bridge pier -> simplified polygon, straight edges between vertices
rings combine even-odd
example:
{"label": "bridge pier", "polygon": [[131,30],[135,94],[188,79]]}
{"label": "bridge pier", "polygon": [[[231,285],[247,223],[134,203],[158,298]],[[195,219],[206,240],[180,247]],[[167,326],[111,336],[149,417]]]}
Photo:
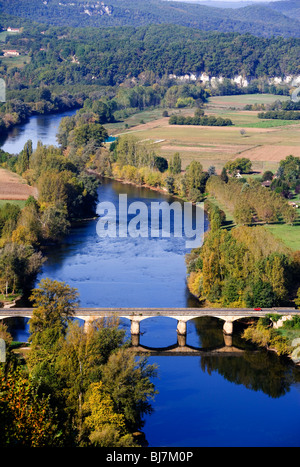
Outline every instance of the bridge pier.
{"label": "bridge pier", "polygon": [[233,333],[233,321],[231,320],[225,320],[223,327],[223,333],[226,335],[232,335]]}
{"label": "bridge pier", "polygon": [[83,328],[85,332],[88,332],[89,327],[92,325],[93,321],[95,321],[97,318],[93,316],[83,316],[85,317],[80,317],[84,322]]}
{"label": "bridge pier", "polygon": [[131,333],[132,337],[134,335],[139,335],[140,333],[140,321],[135,319],[132,319],[131,322]]}
{"label": "bridge pier", "polygon": [[177,334],[177,342],[179,347],[185,347],[186,345],[186,334],[182,335],[181,334]]}
{"label": "bridge pier", "polygon": [[183,320],[178,320],[177,327],[177,334],[179,335],[186,336],[187,332],[187,322]]}
{"label": "bridge pier", "polygon": [[233,335],[228,335],[223,333],[223,337],[225,346],[228,347],[232,347],[233,345]]}
{"label": "bridge pier", "polygon": [[131,343],[133,347],[138,347],[140,344],[140,334],[131,334]]}

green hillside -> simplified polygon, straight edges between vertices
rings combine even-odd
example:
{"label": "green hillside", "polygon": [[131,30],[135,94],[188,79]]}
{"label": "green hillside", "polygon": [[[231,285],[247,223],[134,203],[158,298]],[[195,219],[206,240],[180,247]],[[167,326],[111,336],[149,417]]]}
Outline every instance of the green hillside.
{"label": "green hillside", "polygon": [[118,26],[139,26],[153,24],[163,24],[167,23],[196,28],[206,31],[216,30],[222,32],[231,32],[250,33],[255,35],[268,37],[272,35],[290,37],[298,37],[300,33],[300,22],[293,16],[287,17],[286,9],[282,6],[282,12],[262,4],[233,9],[229,8],[217,8],[204,5],[156,0],[108,0],[104,2],[92,0],[49,0],[45,2],[38,0],[0,0],[0,7],[3,14],[9,14],[24,18],[29,18],[53,25],[65,25],[77,27],[95,26],[99,27]]}

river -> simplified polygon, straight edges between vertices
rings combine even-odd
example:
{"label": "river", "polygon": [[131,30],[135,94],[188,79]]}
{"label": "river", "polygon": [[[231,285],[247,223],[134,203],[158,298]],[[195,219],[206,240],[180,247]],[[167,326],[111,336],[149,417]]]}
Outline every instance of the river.
{"label": "river", "polygon": [[[299,411],[300,407],[300,371],[286,360],[264,351],[258,351],[241,339],[239,329],[236,327],[232,345],[243,352],[233,356],[218,355],[214,356],[149,356],[149,363],[157,363],[159,377],[154,380],[158,393],[153,404],[154,413],[145,417],[145,425],[143,429],[150,447],[279,447],[300,447]],[[183,238],[100,238],[97,234],[97,220],[89,220],[75,227],[59,246],[47,251],[47,260],[37,280],[47,277],[63,281],[78,289],[82,306],[97,307],[193,307],[198,306],[186,287],[186,273],[184,257],[187,252]],[[45,144],[56,144],[55,135],[62,115],[55,115],[32,118],[29,122],[13,130],[1,147],[12,154],[18,152],[28,139],[32,139],[34,147],[40,138]],[[188,322],[187,344],[198,348],[209,349],[224,346],[222,323],[215,319],[202,318]],[[175,345],[177,340],[175,320],[159,317],[142,321],[140,344],[155,348]],[[164,195],[150,190],[110,181],[103,181],[99,188],[99,203],[105,200],[117,204],[119,194],[126,194],[128,202],[143,201],[148,207],[151,202],[168,199]],[[26,341],[28,336],[28,325],[22,329],[18,329],[15,338]],[[124,320],[122,324],[129,336],[129,323]]]}

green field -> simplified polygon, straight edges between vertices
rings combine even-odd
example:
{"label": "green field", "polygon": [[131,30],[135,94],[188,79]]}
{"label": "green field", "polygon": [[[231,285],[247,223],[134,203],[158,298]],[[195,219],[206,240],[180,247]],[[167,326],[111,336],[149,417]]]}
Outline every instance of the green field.
{"label": "green field", "polygon": [[9,203],[9,204],[13,204],[17,205],[21,208],[23,208],[25,206],[26,200],[14,200],[0,199],[0,208],[6,204]]}
{"label": "green field", "polygon": [[5,42],[6,40],[7,35],[8,35],[7,31],[4,31],[0,32],[0,42]]}
{"label": "green field", "polygon": [[32,58],[27,55],[21,55],[17,57],[5,57],[1,56],[0,59],[0,65],[5,65],[10,69],[15,67],[19,68],[23,68],[25,65],[30,63],[31,59]]}
{"label": "green field", "polygon": [[264,226],[272,232],[274,236],[280,239],[290,248],[295,251],[300,250],[300,215],[298,221],[295,225],[291,226],[286,224],[271,224]]}

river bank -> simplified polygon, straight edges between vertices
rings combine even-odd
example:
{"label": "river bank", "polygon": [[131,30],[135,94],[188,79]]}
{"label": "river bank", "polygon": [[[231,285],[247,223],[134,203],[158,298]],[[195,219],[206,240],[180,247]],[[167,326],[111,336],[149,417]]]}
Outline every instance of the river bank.
{"label": "river bank", "polygon": [[22,112],[13,111],[14,115],[10,112],[0,114],[0,123],[1,135],[0,133],[1,140],[4,140],[14,129],[19,127],[30,122],[30,119],[33,117],[57,115],[68,112],[77,110],[83,107],[83,103],[81,99],[78,101],[70,102],[67,104],[62,104],[59,108],[54,106],[50,107],[46,105],[42,106],[38,111],[38,106],[34,103],[24,103],[22,108]]}

